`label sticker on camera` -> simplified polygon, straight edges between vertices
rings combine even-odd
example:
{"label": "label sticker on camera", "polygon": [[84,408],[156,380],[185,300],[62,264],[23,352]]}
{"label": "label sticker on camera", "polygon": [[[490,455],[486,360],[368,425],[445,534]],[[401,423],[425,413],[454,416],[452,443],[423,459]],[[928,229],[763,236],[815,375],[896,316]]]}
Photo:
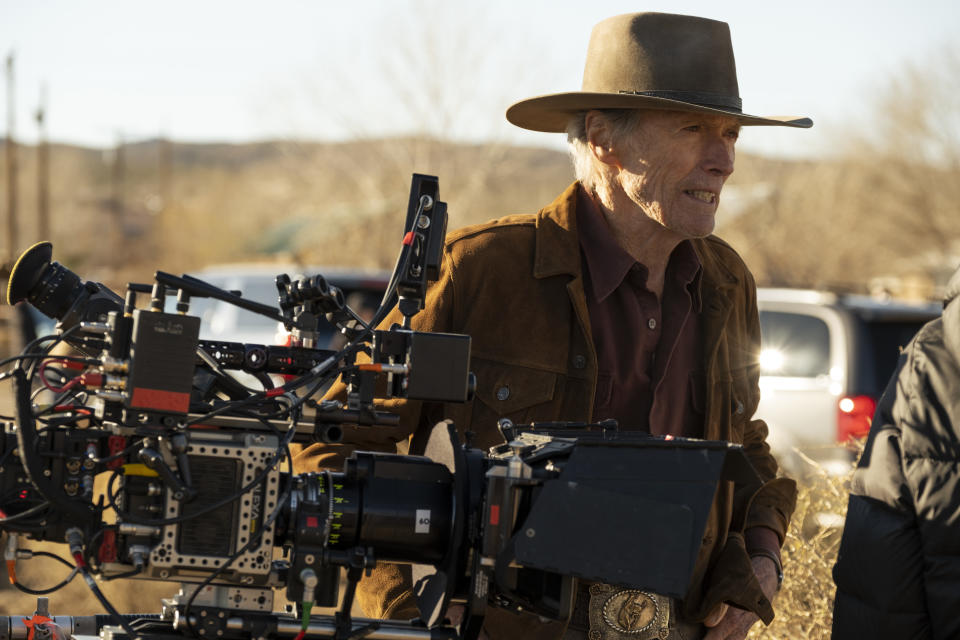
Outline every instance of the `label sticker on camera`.
{"label": "label sticker on camera", "polygon": [[416,516],[415,533],[420,534],[420,533],[427,534],[430,532],[430,527],[431,511],[427,509],[418,509],[416,512]]}

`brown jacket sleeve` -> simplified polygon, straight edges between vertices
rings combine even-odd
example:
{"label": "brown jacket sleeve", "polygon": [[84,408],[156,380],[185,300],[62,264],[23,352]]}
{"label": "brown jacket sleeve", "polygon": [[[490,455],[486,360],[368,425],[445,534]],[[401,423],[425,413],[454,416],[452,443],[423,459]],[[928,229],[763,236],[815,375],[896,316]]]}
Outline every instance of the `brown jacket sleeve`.
{"label": "brown jacket sleeve", "polygon": [[[765,527],[776,533],[782,546],[796,502],[796,483],[791,479],[777,476],[778,465],[767,443],[768,427],[762,419],[749,420],[744,429],[743,447],[750,461],[765,483],[762,488],[753,495],[747,514],[745,530],[755,527]],[[760,401],[759,378],[759,363],[754,360],[760,351],[761,335],[755,285],[751,276],[747,284],[747,324],[749,351],[752,361],[748,366],[748,378],[749,390],[744,410],[747,416],[754,416]]]}

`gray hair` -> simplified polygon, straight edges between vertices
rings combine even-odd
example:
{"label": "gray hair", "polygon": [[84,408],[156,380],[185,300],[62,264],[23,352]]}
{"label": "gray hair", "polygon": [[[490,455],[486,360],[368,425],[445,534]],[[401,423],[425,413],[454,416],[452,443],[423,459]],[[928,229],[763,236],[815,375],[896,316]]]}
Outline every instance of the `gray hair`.
{"label": "gray hair", "polygon": [[[603,173],[588,144],[585,119],[588,111],[580,111],[573,115],[569,121],[566,129],[568,145],[568,151],[571,158],[576,179],[580,181],[588,191],[595,192],[603,179]],[[621,138],[629,136],[640,121],[643,109],[604,109],[599,111],[606,118],[615,138]]]}

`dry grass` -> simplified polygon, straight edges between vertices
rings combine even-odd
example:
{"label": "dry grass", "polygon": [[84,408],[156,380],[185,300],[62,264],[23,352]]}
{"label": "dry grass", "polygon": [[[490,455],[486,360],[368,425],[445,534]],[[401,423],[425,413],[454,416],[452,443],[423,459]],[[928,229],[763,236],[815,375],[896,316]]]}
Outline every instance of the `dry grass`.
{"label": "dry grass", "polygon": [[850,475],[832,476],[812,461],[808,461],[810,468],[804,479],[798,482],[798,502],[783,550],[784,584],[774,603],[776,617],[770,626],[757,625],[747,637],[751,640],[814,640],[830,638],[835,587],[832,578],[832,569],[837,557],[844,518],[846,514]]}

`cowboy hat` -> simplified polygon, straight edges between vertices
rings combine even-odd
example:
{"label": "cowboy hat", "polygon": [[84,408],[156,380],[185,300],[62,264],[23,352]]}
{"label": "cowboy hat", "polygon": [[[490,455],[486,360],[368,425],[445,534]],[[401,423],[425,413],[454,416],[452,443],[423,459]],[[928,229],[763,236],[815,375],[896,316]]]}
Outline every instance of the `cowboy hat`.
{"label": "cowboy hat", "polygon": [[518,102],[508,108],[506,115],[508,121],[522,128],[546,132],[564,132],[571,115],[593,109],[658,109],[713,113],[735,116],[741,125],[785,126],[807,128],[814,124],[810,118],[791,116],[756,116],[743,114],[728,23],[692,16],[646,12],[616,16],[605,20],[594,26],[589,43],[581,91],[543,95]]}

